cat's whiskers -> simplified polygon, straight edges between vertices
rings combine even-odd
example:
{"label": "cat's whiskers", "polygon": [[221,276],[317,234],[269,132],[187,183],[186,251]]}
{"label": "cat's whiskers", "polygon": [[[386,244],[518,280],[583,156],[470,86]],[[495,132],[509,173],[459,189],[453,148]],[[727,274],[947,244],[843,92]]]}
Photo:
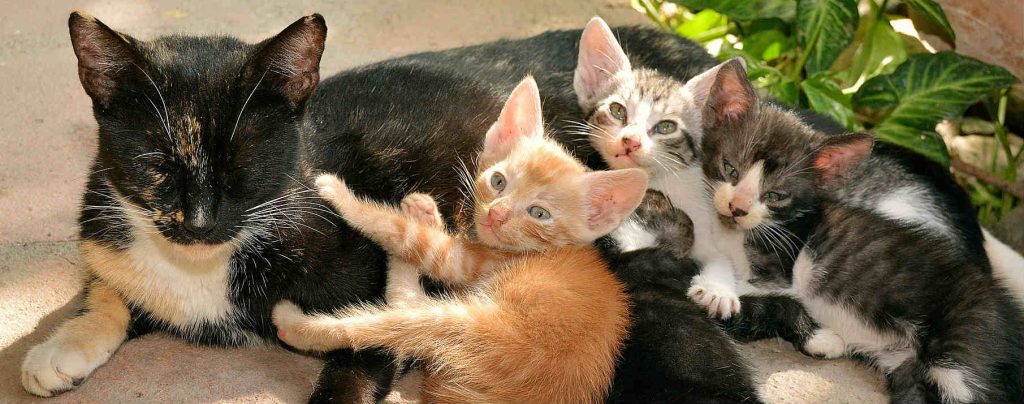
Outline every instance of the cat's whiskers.
{"label": "cat's whiskers", "polygon": [[237,117],[230,136],[228,140],[232,140],[237,130],[238,125],[248,103],[257,90],[267,74],[268,70],[263,73],[252,90],[249,95],[244,102],[241,108]]}
{"label": "cat's whiskers", "polygon": [[[161,102],[163,109],[163,113],[161,121],[163,123],[166,134],[171,138],[171,131],[169,123],[169,115],[166,103],[161,91],[151,76],[141,67],[133,63],[136,68],[144,74],[156,92]],[[147,95],[147,98],[156,110],[157,107]],[[157,109],[158,117],[160,116],[159,111]]]}

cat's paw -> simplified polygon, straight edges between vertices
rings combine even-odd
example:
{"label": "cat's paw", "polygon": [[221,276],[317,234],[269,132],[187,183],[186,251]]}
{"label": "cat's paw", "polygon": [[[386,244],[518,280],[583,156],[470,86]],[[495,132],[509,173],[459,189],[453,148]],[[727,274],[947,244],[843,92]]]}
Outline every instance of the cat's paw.
{"label": "cat's paw", "polygon": [[832,359],[840,357],[844,355],[846,348],[845,341],[836,333],[832,330],[827,328],[819,328],[814,333],[804,344],[801,351],[810,356],[821,359]]}
{"label": "cat's paw", "polygon": [[300,307],[287,300],[283,300],[276,305],[272,311],[271,317],[273,323],[277,329],[277,337],[286,344],[296,349],[304,351],[330,351],[336,349],[343,348],[337,340],[340,335],[340,328],[333,327],[328,324],[320,324],[320,320],[323,316],[305,314]]}
{"label": "cat's paw", "polygon": [[727,284],[711,280],[700,275],[698,275],[692,278],[691,285],[687,294],[690,299],[703,308],[707,310],[709,316],[716,318],[727,319],[740,312],[740,301],[735,288]]}
{"label": "cat's paw", "polygon": [[444,223],[434,198],[429,195],[422,193],[411,193],[402,199],[401,204],[401,209],[405,215],[415,220],[424,225],[434,227],[443,227]]}
{"label": "cat's paw", "polygon": [[70,342],[59,336],[55,336],[29,350],[22,364],[21,377],[23,387],[32,394],[43,397],[50,397],[71,390],[76,387],[99,366],[105,363],[116,348],[109,348],[94,340],[86,340]]}
{"label": "cat's paw", "polygon": [[315,183],[319,194],[324,198],[331,201],[342,201],[351,196],[351,192],[348,188],[345,182],[333,174],[322,174],[316,178]]}
{"label": "cat's paw", "polygon": [[307,315],[303,313],[300,307],[287,300],[283,300],[276,305],[273,309],[271,319],[277,329],[277,336],[283,342],[297,349],[303,350],[307,349],[305,342],[301,337],[301,325],[307,321]]}

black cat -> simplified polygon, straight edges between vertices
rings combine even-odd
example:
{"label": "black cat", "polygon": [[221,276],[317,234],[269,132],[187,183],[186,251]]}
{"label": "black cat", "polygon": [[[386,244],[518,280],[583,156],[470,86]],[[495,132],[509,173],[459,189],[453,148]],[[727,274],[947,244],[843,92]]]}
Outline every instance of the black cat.
{"label": "black cat", "polygon": [[[327,27],[319,14],[303,18],[269,40],[253,45],[227,37],[168,36],[145,42],[114,31],[90,16],[74,12],[68,20],[81,81],[92,102],[99,129],[99,149],[83,200],[80,222],[86,277],[85,304],[80,313],[60,326],[50,339],[30,350],[22,366],[22,381],[28,392],[47,397],[73,388],[112,355],[126,338],[159,329],[198,344],[251,345],[277,341],[269,316],[272,304],[287,298],[309,310],[330,311],[348,304],[382,298],[385,257],[376,246],[349,228],[307,187],[311,173],[329,169],[345,176],[354,188],[383,200],[420,189],[438,196],[447,218],[457,201],[459,160],[471,162],[480,137],[497,115],[501,100],[488,91],[451,75],[398,66],[355,71],[325,83],[314,96]],[[371,403],[385,394],[396,369],[393,358],[375,351],[330,353],[317,398]]]}

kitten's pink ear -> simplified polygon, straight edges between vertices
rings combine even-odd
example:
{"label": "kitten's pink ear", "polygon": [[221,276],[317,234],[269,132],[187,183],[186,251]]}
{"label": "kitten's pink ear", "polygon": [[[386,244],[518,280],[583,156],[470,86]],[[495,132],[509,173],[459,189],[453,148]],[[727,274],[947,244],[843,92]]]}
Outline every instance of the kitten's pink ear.
{"label": "kitten's pink ear", "polygon": [[622,220],[632,213],[642,200],[645,194],[648,183],[648,174],[642,169],[633,168],[617,170],[592,172],[585,175],[584,180],[585,195],[588,208],[587,227],[594,239],[610,233],[621,224]]}
{"label": "kitten's pink ear", "polygon": [[143,69],[148,65],[135,49],[134,44],[135,40],[113,30],[97,19],[87,14],[76,11],[70,15],[68,24],[72,45],[78,60],[78,70],[81,83],[87,94],[100,106],[107,107],[115,93],[129,80],[144,79]]}
{"label": "kitten's pink ear", "polygon": [[319,66],[324,48],[327,30],[324,18],[318,14],[312,14],[294,22],[277,35],[257,45],[259,50],[247,64],[243,71],[245,82],[249,86],[272,89],[297,106],[303,103],[312,93],[319,81]]}
{"label": "kitten's pink ear", "polygon": [[528,76],[517,85],[504,105],[497,120],[487,131],[484,143],[484,149],[480,158],[482,167],[504,160],[521,139],[536,136],[541,136],[543,132],[543,121],[539,91],[535,80]]}
{"label": "kitten's pink ear", "polygon": [[874,145],[874,137],[868,133],[851,133],[842,135],[828,137],[818,151],[812,163],[819,173],[819,185],[825,188],[834,188],[842,185],[849,174],[863,162],[870,154]]}
{"label": "kitten's pink ear", "polygon": [[577,65],[574,77],[574,89],[577,95],[580,105],[590,105],[597,101],[596,97],[599,90],[613,77],[619,73],[631,71],[631,64],[608,25],[599,17],[593,17],[584,29],[580,42]]}
{"label": "kitten's pink ear", "polygon": [[693,94],[695,104],[703,107],[703,127],[708,128],[714,128],[731,123],[745,120],[757,114],[759,101],[755,90],[747,77],[746,67],[743,58],[735,57],[697,76],[689,81],[686,86],[689,93]]}

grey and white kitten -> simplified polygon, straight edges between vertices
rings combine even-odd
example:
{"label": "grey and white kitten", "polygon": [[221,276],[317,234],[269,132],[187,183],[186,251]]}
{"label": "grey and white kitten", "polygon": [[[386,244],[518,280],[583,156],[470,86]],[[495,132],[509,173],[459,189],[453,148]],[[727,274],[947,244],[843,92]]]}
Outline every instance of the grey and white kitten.
{"label": "grey and white kitten", "polygon": [[[723,231],[721,223],[717,219],[706,190],[700,164],[700,145],[702,134],[700,97],[707,93],[708,81],[699,79],[709,74],[705,73],[685,84],[652,70],[633,67],[609,28],[596,18],[584,28],[574,80],[574,88],[581,108],[587,118],[591,144],[612,169],[639,167],[647,169],[651,175],[650,188],[664,194],[675,207],[683,211],[693,222],[694,241],[690,255],[702,264],[700,274],[693,278],[688,295],[712,315],[727,318],[739,311],[740,303],[736,289],[736,279],[747,279],[750,274],[750,265],[744,252],[744,236]],[[642,227],[628,221],[611,235],[626,251],[653,246],[655,238]]]}
{"label": "grey and white kitten", "polygon": [[[740,94],[749,84],[721,80],[722,75],[746,71],[741,59],[734,59],[714,67],[685,83],[650,70],[633,67],[609,30],[592,22],[584,31],[574,83],[578,101],[588,120],[591,144],[612,168],[645,167],[651,174],[651,188],[661,191],[693,220],[695,240],[692,256],[704,264],[701,275],[695,278],[689,295],[713,314],[726,319],[741,308],[736,291],[737,281],[751,278],[751,259],[760,266],[790,267],[803,240],[782,223],[766,220],[744,244],[742,232],[728,231],[729,226],[750,229],[751,220],[766,211],[767,204],[787,204],[786,195],[765,192],[753,198],[734,201],[724,195],[713,201],[699,163],[704,132],[708,122],[703,111],[712,99],[711,88],[722,90],[720,94]],[[991,261],[992,273],[1024,307],[1024,257],[981,229],[968,197],[942,166],[900,147],[880,143],[873,154],[849,175],[849,181],[835,193],[844,205],[872,210],[884,216],[938,234],[952,241],[953,246],[974,259]],[[621,245],[639,247],[653,239],[639,227],[628,224],[612,235]],[[832,134],[842,134],[845,128],[814,114],[783,107],[817,130]],[[774,104],[754,98],[743,102]]]}
{"label": "grey and white kitten", "polygon": [[803,347],[808,351],[828,356],[850,355],[861,358],[885,374],[894,403],[938,402],[955,403],[1022,401],[1022,341],[1021,314],[1005,289],[990,274],[988,262],[965,253],[957,238],[901,219],[890,219],[881,210],[850,206],[841,195],[849,194],[843,183],[856,179],[855,174],[876,146],[870,134],[825,135],[806,126],[797,116],[775,105],[759,103],[741,65],[734,63],[722,70],[705,107],[704,172],[713,186],[716,208],[747,209],[745,214],[722,215],[739,233],[757,228],[767,221],[795,223],[798,216],[812,219],[786,285],[750,291],[797,299],[820,327]]}

